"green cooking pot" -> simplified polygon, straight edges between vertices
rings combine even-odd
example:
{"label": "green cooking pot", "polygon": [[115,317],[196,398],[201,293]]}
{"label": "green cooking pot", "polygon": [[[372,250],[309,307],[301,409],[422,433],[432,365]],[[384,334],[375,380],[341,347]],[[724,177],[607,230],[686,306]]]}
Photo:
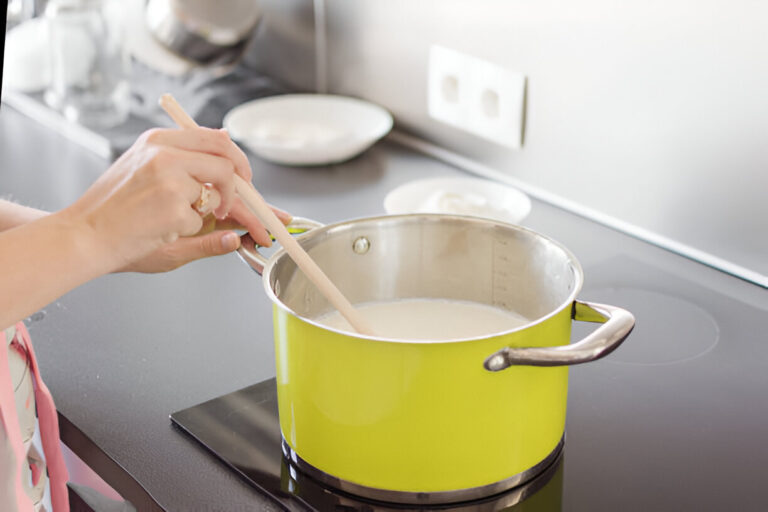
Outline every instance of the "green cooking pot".
{"label": "green cooking pot", "polygon": [[[358,219],[325,226],[299,218],[292,224],[304,249],[353,304],[401,299],[434,298],[477,302],[509,310],[531,320],[526,325],[488,336],[426,343],[359,335],[326,327],[314,320],[333,308],[281,248],[267,260],[246,238],[239,255],[262,275],[266,293],[273,302],[279,414],[285,455],[300,469],[319,480],[352,493],[387,501],[422,504],[458,502],[498,493],[529,480],[555,460],[563,445],[569,365],[591,361],[607,355],[627,337],[634,325],[634,317],[622,308],[574,300],[584,281],[581,267],[572,254],[553,240],[522,227],[477,218],[447,215],[415,214]],[[569,344],[572,320],[602,323],[593,333],[577,343]]]}

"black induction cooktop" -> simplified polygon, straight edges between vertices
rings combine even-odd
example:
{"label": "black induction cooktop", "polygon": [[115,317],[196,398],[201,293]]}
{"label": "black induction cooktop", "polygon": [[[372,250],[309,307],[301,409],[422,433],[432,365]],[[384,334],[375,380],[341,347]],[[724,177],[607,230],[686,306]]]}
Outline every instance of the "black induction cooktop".
{"label": "black induction cooktop", "polygon": [[563,456],[559,457],[536,477],[525,484],[504,493],[477,501],[447,505],[419,507],[378,502],[355,496],[322,485],[299,471],[282,453],[275,379],[265,381],[172,414],[171,418],[174,424],[199,442],[251,484],[269,497],[284,510],[293,511],[375,512],[388,511],[429,510],[459,512],[493,512],[505,510],[514,511],[541,512],[559,511],[561,507],[563,468]]}
{"label": "black induction cooktop", "polygon": [[[636,315],[636,329],[619,349],[604,359],[570,369],[565,447],[561,458],[528,485],[479,503],[454,505],[455,510],[490,511],[507,510],[580,512],[587,511],[763,511],[768,454],[768,313],[714,289],[627,256],[611,258],[585,271],[591,278],[578,298],[625,307]],[[366,501],[323,486],[304,476],[282,458],[274,380],[269,380],[173,414],[173,423],[186,432],[273,500],[282,510],[356,511],[409,510],[405,507]],[[573,327],[572,342],[595,327],[577,322]]]}

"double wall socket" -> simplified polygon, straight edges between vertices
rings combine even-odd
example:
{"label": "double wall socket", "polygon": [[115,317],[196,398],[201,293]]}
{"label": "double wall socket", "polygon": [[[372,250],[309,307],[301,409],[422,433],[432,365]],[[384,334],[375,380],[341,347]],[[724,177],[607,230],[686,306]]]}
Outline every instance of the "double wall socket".
{"label": "double wall socket", "polygon": [[428,72],[428,114],[433,118],[510,148],[517,149],[522,147],[525,117],[525,96],[526,81],[525,76],[497,65],[441,46],[433,45],[430,49]]}

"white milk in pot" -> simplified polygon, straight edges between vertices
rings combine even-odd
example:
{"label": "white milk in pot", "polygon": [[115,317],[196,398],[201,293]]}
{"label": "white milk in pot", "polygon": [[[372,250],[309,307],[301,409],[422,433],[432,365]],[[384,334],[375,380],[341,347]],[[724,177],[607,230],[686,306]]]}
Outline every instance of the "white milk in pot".
{"label": "white milk in pot", "polygon": [[[356,309],[367,319],[377,337],[424,342],[438,342],[457,339],[465,339],[493,335],[525,325],[531,321],[520,315],[500,308],[474,302],[437,299],[408,299],[406,300],[385,301],[356,305]],[[329,328],[354,333],[353,329],[338,311],[333,311],[314,319],[319,323]]]}

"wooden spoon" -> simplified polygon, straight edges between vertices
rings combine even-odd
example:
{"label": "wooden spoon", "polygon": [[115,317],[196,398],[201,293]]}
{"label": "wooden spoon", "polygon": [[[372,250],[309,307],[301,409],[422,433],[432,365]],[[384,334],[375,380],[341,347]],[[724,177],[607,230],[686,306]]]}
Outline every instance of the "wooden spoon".
{"label": "wooden spoon", "polygon": [[[357,332],[367,335],[373,335],[373,331],[366,320],[353,306],[290,234],[252,184],[235,174],[235,185],[237,193],[248,207],[252,209],[269,231],[273,234],[296,264],[316,287],[343,316]],[[160,99],[159,104],[177,125],[182,128],[193,128],[198,127],[197,123],[185,112],[172,95],[164,94]]]}

